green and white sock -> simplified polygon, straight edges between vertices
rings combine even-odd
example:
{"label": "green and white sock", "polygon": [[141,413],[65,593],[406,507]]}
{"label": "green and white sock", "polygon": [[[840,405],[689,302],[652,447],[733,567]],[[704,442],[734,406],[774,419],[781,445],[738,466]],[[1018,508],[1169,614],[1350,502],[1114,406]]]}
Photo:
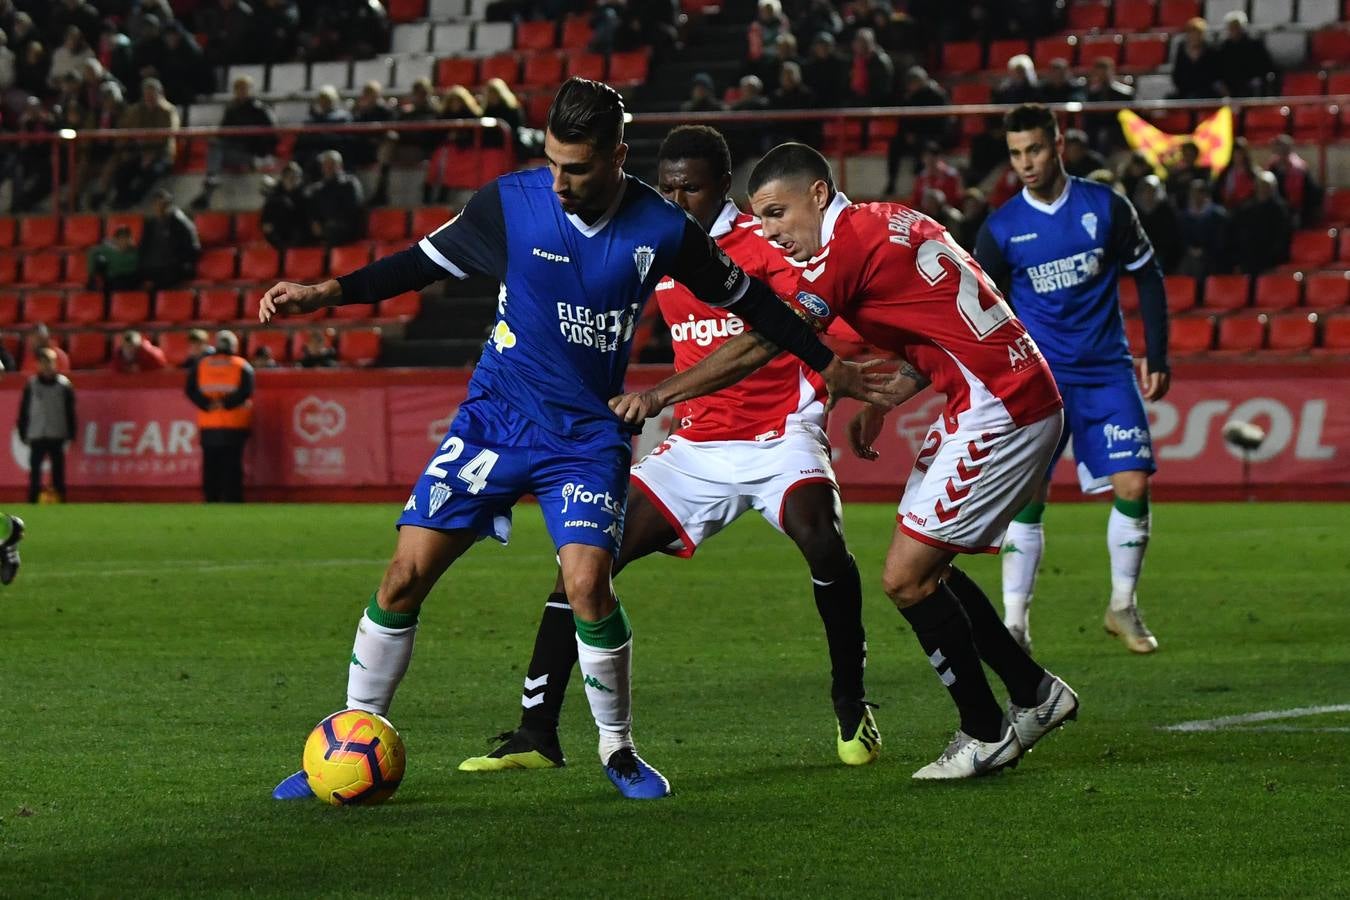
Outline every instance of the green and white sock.
{"label": "green and white sock", "polygon": [[1136,604],[1136,588],[1150,535],[1151,519],[1148,500],[1130,501],[1116,498],[1108,520],[1107,536],[1110,561],[1112,589],[1110,607],[1115,610],[1128,609]]}
{"label": "green and white sock", "polygon": [[599,754],[602,763],[606,763],[614,752],[624,747],[632,748],[631,683],[632,633],[626,614],[620,604],[611,614],[591,624],[576,617],[578,660],[588,701],[599,732]]}
{"label": "green and white sock", "polygon": [[1028,628],[1028,615],[1044,547],[1042,518],[1046,504],[1033,501],[1010,524],[1003,542],[1001,560],[1004,625]]}
{"label": "green and white sock", "polygon": [[359,623],[350,660],[346,703],[348,708],[360,709],[383,715],[387,714],[395,692],[410,663],[417,626],[417,613],[395,613],[382,610],[378,604],[374,593]]}

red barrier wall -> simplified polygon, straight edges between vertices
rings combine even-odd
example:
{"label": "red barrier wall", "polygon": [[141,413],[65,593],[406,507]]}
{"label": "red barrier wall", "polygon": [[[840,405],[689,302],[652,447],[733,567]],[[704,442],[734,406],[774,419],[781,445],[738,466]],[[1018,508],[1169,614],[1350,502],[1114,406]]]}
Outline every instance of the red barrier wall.
{"label": "red barrier wall", "polygon": [[[275,370],[259,372],[254,436],[245,455],[250,499],[400,501],[427,461],[465,393],[466,370],[408,370],[326,371]],[[1251,496],[1275,499],[1350,499],[1350,363],[1276,363],[1178,365],[1171,394],[1149,408],[1158,463],[1157,497],[1177,499],[1233,499],[1243,496],[1241,455],[1224,444],[1219,431],[1230,417],[1255,421],[1269,432],[1266,442],[1250,461]],[[71,500],[194,500],[199,496],[200,464],[194,409],[183,395],[181,371],[134,376],[82,372],[74,375],[80,431],[67,459]],[[883,458],[871,464],[852,457],[842,435],[851,409],[846,404],[833,416],[830,427],[839,477],[849,499],[895,500],[920,442],[942,402],[928,393],[892,414],[878,447]],[[10,425],[10,453],[0,452],[0,502],[22,499],[27,478],[27,451]],[[0,383],[0,422],[15,423],[23,378],[7,375]],[[1055,472],[1056,500],[1079,496],[1073,466],[1064,464]],[[639,454],[654,445],[669,427],[669,417],[651,422],[638,444]],[[666,374],[660,367],[634,367],[630,387],[648,385]]]}

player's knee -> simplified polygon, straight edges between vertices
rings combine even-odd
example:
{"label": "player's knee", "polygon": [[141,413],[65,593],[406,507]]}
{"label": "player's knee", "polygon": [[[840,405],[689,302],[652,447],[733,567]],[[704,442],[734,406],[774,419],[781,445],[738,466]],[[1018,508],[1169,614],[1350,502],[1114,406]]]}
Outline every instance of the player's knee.
{"label": "player's knee", "polygon": [[939,579],[938,573],[927,574],[904,570],[888,571],[883,574],[883,589],[886,594],[898,608],[908,607],[918,603],[931,595],[937,590]]}
{"label": "player's knee", "polygon": [[414,559],[403,557],[395,557],[388,566],[377,596],[380,607],[387,611],[404,613],[413,612],[419,609],[434,580],[430,579]]}
{"label": "player's knee", "polygon": [[1113,480],[1113,488],[1116,498],[1132,502],[1142,501],[1148,496],[1149,483],[1147,473],[1141,471],[1121,472]]}
{"label": "player's knee", "polygon": [[575,614],[584,620],[591,621],[601,618],[612,610],[612,592],[609,578],[593,575],[588,572],[567,578],[565,592]]}
{"label": "player's knee", "polygon": [[833,581],[842,576],[848,570],[849,556],[842,534],[832,525],[818,525],[802,529],[792,535],[793,540],[807,563],[813,578],[820,581]]}

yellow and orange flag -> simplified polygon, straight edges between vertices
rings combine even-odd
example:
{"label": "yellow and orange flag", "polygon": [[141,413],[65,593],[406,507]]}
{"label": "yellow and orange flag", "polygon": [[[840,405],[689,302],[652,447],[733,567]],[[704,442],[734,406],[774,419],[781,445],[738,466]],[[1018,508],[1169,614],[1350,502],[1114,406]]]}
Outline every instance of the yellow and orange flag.
{"label": "yellow and orange flag", "polygon": [[1193,141],[1200,150],[1198,165],[1209,167],[1214,177],[1218,176],[1229,163],[1233,145],[1233,110],[1225,106],[1200,122],[1191,134],[1176,135],[1163,132],[1129,109],[1118,112],[1118,119],[1131,147],[1145,155],[1160,177],[1165,177],[1167,166],[1179,158],[1180,146],[1187,141]]}

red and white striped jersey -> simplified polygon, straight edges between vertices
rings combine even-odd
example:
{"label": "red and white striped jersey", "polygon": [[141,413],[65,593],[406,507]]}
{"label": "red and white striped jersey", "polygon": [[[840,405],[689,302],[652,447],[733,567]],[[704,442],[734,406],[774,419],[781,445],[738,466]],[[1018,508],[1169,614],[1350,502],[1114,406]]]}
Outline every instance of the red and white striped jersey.
{"label": "red and white striped jersey", "polygon": [[935,220],[896,202],[853,204],[838,193],[824,215],[820,253],[804,264],[796,264],[800,278],[794,302],[825,325],[840,316],[875,347],[901,354],[947,398],[944,414],[949,432],[959,427],[988,432],[1037,422],[1062,406],[1058,389],[1038,347],[979,265]]}
{"label": "red and white striped jersey", "polygon": [[[692,441],[770,440],[783,436],[789,421],[802,418],[824,427],[826,390],[822,378],[786,352],[735,384],[714,393],[676,405],[677,434]],[[732,337],[749,330],[749,325],[737,316],[702,303],[687,288],[668,277],[657,283],[654,296],[672,335],[675,369],[680,372],[697,364]],[[758,221],[728,201],[709,232],[726,254],[749,275],[764,281],[781,297],[791,298],[796,291],[797,271],[776,247],[764,238]]]}

